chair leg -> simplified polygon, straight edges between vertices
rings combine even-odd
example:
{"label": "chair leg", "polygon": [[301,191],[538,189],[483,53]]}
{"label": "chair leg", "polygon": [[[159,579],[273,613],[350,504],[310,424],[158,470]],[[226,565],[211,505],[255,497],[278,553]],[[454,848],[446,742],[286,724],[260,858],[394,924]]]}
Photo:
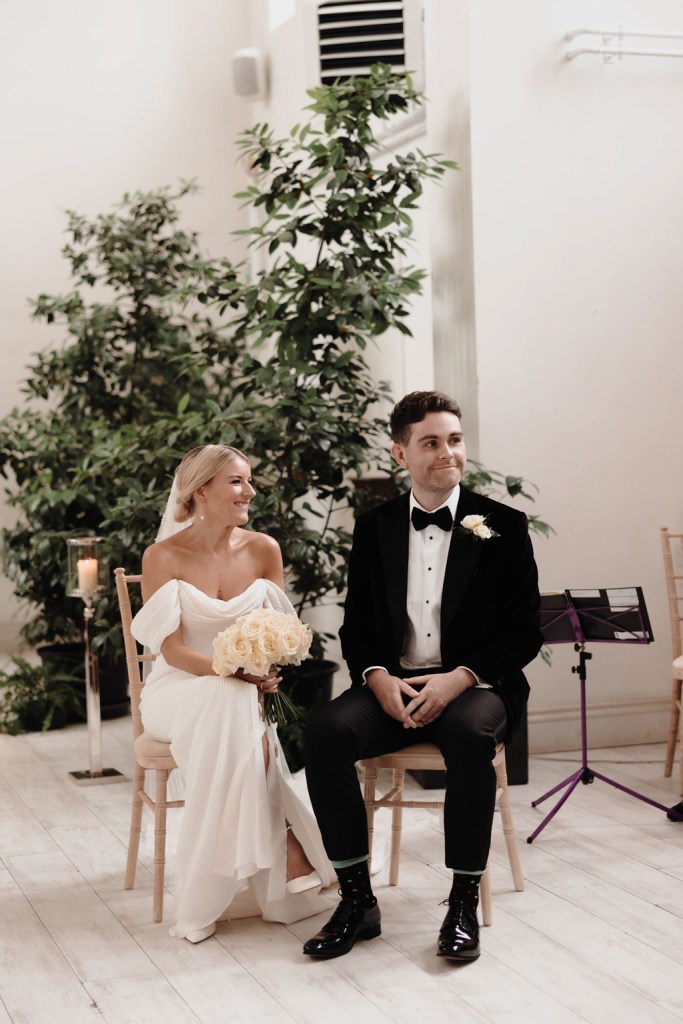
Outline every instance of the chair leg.
{"label": "chair leg", "polygon": [[133,789],[129,838],[127,859],[124,884],[124,889],[129,890],[134,887],[136,874],[143,808],[143,802],[141,794],[144,788],[145,776],[145,770],[136,763],[133,778]]}
{"label": "chair leg", "polygon": [[364,767],[364,800],[366,809],[368,832],[368,870],[371,871],[372,863],[372,855],[374,832],[375,799],[376,793],[377,769],[373,767]]}
{"label": "chair leg", "polygon": [[[391,843],[390,864],[389,883],[393,886],[398,884],[403,808],[395,804],[392,808]],[[396,792],[395,800],[398,802],[403,800],[404,778],[404,769],[393,769],[392,774],[393,788]]]}
{"label": "chair leg", "polygon": [[515,891],[524,891],[524,881],[520,862],[514,825],[510,803],[505,760],[504,755],[495,766],[497,783],[500,794],[499,803],[503,830]]}
{"label": "chair leg", "polygon": [[155,774],[155,799],[154,816],[155,822],[154,845],[153,896],[153,920],[158,923],[163,919],[163,908],[165,861],[167,785],[169,774],[168,770],[156,769]]}
{"label": "chair leg", "polygon": [[488,866],[481,876],[480,885],[480,901],[482,916],[482,922],[485,927],[491,926],[492,920],[491,895],[490,882],[490,874]]}
{"label": "chair leg", "polygon": [[[668,738],[664,774],[666,778],[671,776],[675,754],[676,744],[679,737],[679,730],[681,722],[680,708],[682,680],[673,679],[673,684],[672,701],[670,721],[670,726]],[[683,781],[683,763],[682,761],[681,776]]]}

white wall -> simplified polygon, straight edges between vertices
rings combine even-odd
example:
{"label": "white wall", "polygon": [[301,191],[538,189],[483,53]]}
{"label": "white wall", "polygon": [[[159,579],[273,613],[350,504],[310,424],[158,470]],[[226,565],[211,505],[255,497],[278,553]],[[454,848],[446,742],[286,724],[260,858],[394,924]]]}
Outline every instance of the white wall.
{"label": "white wall", "polygon": [[[20,400],[19,387],[30,353],[62,340],[60,331],[29,320],[27,297],[68,290],[67,265],[60,253],[66,239],[64,210],[71,207],[91,216],[108,210],[127,191],[177,184],[180,178],[197,178],[204,191],[185,202],[185,226],[199,231],[209,252],[236,254],[229,232],[242,225],[242,213],[230,196],[243,184],[233,142],[237,132],[252,122],[249,104],[233,95],[230,60],[234,50],[249,43],[249,7],[234,0],[96,0],[5,0],[0,7],[0,89],[4,98],[0,176],[3,199],[2,273],[0,277],[1,355],[0,416]],[[11,643],[16,630],[14,605],[8,580],[0,578],[0,643]],[[0,511],[1,523],[10,522],[10,510]]]}
{"label": "white wall", "polygon": [[[510,5],[490,0],[470,4],[472,157],[481,455],[491,465],[527,475],[540,486],[538,510],[555,526],[557,536],[537,544],[542,589],[642,585],[657,641],[649,647],[590,645],[594,657],[588,668],[589,739],[592,743],[664,739],[668,714],[670,645],[658,527],[683,528],[680,409],[683,383],[681,282],[683,275],[683,59],[632,57],[606,65],[598,55],[564,61],[563,34],[585,26],[683,31],[683,8],[673,0],[573,2],[526,0]],[[568,668],[576,659],[572,649],[555,647],[552,671],[537,663],[532,669],[531,742],[536,748],[576,746],[578,682]],[[640,41],[638,45],[683,50],[683,40]]]}

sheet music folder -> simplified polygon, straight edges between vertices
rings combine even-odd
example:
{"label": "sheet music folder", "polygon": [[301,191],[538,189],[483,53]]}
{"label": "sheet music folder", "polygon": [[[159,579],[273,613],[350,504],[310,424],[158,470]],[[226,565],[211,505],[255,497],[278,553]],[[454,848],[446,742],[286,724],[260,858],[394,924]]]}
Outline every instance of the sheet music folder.
{"label": "sheet music folder", "polygon": [[622,588],[604,588],[589,590],[568,590],[541,594],[540,624],[545,643],[585,643],[590,642],[651,643],[654,639],[641,587]]}

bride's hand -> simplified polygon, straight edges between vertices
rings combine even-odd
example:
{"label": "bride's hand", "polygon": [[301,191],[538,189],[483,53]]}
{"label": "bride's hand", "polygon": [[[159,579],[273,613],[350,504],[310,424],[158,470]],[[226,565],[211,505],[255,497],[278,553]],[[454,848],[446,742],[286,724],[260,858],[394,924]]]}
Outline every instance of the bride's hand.
{"label": "bride's hand", "polygon": [[276,692],[282,677],[279,674],[279,668],[275,665],[271,665],[266,675],[261,676],[257,676],[249,674],[240,669],[235,673],[236,677],[246,682],[254,684],[260,692],[267,693]]}

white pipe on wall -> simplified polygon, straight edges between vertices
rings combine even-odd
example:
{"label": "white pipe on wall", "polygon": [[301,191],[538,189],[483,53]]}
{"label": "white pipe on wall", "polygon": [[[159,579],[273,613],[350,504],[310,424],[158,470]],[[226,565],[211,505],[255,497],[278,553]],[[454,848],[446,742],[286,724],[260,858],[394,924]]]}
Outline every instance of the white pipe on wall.
{"label": "white pipe on wall", "polygon": [[582,35],[598,35],[607,38],[616,36],[621,37],[663,38],[676,39],[683,39],[683,33],[649,30],[647,31],[630,31],[619,29],[615,30],[595,29],[578,29],[565,34],[564,39],[568,42]]}
{"label": "white pipe on wall", "polygon": [[615,48],[603,47],[601,48],[579,48],[567,50],[565,54],[565,60],[572,60],[579,56],[586,54],[602,55],[604,57],[641,56],[664,57],[683,57],[683,51],[674,51],[656,50]]}

